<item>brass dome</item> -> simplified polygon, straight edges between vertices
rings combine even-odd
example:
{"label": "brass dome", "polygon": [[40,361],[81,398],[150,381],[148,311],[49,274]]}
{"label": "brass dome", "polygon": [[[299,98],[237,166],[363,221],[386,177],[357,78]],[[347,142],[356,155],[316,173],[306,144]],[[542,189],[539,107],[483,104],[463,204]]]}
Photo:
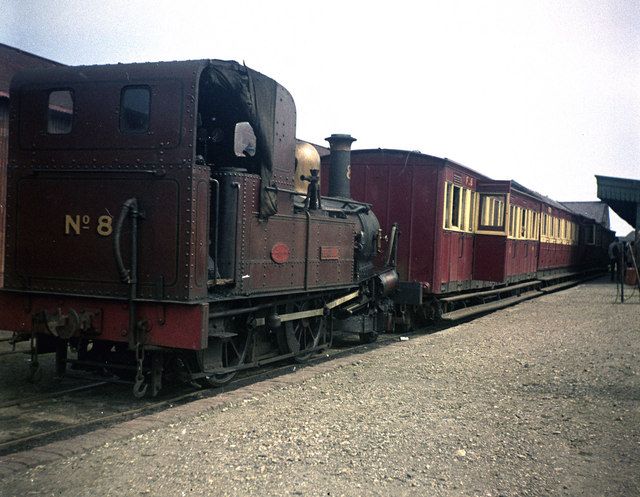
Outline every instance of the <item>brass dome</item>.
{"label": "brass dome", "polygon": [[312,169],[316,169],[320,170],[320,155],[314,146],[309,143],[297,143],[295,151],[296,168],[295,173],[295,191],[301,194],[306,194],[307,192],[308,183],[300,179],[300,175],[309,176]]}

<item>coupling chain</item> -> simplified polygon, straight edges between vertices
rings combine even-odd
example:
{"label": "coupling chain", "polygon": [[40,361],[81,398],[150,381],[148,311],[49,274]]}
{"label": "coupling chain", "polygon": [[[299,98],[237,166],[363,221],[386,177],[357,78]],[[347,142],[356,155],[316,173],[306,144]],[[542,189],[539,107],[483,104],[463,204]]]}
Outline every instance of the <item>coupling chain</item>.
{"label": "coupling chain", "polygon": [[143,367],[145,356],[145,351],[143,342],[144,336],[144,329],[140,322],[134,329],[136,370],[136,375],[133,390],[134,395],[136,398],[140,398],[144,396],[147,390],[148,385],[145,382]]}
{"label": "coupling chain", "polygon": [[143,344],[139,342],[136,343],[136,348],[135,352],[137,368],[136,377],[136,383],[141,384],[144,380],[143,369],[144,353],[145,355]]}

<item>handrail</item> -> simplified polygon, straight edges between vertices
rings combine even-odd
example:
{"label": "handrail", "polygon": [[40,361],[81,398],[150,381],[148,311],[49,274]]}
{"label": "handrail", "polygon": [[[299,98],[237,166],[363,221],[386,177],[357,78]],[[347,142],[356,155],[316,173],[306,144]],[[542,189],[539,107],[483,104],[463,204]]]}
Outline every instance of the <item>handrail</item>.
{"label": "handrail", "polygon": [[218,274],[218,241],[220,213],[219,214],[220,194],[220,184],[218,180],[213,178],[210,178],[209,182],[215,185],[215,229],[213,245],[214,253],[214,273],[213,280],[215,285],[217,284]]}

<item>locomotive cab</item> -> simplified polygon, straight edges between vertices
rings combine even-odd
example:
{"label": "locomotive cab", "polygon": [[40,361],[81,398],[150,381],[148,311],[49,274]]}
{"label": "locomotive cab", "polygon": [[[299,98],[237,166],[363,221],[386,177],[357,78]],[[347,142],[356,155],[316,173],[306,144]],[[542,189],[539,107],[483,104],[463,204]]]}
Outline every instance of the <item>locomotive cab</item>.
{"label": "locomotive cab", "polygon": [[256,156],[256,137],[253,128],[249,122],[247,112],[243,111],[237,94],[214,84],[208,71],[204,71],[199,81],[195,159],[196,164],[205,164],[212,168],[241,168],[251,173],[258,174],[257,161],[252,159]]}

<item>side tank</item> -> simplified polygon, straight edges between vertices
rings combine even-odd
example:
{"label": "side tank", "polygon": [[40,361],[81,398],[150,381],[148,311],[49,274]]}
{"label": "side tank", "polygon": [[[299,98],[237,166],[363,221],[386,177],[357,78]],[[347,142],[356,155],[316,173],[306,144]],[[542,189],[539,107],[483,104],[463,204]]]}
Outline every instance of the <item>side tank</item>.
{"label": "side tank", "polygon": [[350,200],[343,200],[326,197],[322,199],[322,209],[332,215],[351,219],[355,224],[354,257],[355,265],[354,269],[355,273],[354,276],[356,280],[362,280],[367,278],[374,274],[375,270],[374,260],[378,254],[378,240],[381,235],[379,222],[370,205]]}

